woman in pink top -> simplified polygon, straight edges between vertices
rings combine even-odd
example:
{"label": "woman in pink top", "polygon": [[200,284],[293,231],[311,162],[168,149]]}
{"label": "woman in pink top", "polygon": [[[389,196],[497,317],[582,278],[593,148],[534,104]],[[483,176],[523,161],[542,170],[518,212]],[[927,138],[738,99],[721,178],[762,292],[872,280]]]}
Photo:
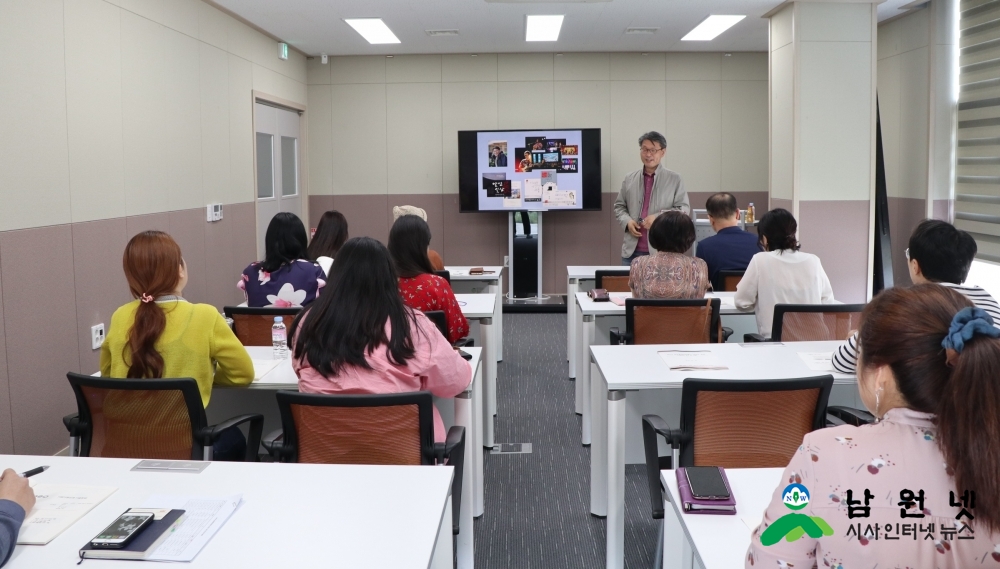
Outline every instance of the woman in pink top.
{"label": "woman in pink top", "polygon": [[[299,378],[299,391],[305,393],[350,394],[387,394],[427,390],[439,397],[454,397],[466,389],[472,378],[472,369],[424,314],[405,306],[400,296],[392,260],[386,247],[371,237],[349,239],[339,251],[323,294],[300,315],[293,324],[294,335],[292,344],[293,366]],[[435,408],[434,413],[435,441],[445,441],[444,424]]]}
{"label": "woman in pink top", "polygon": [[745,567],[843,568],[902,567],[927,568],[1000,567],[1000,381],[1000,331],[993,327],[991,317],[957,292],[937,285],[920,285],[908,289],[894,288],[882,292],[866,307],[859,335],[858,385],[862,400],[880,422],[860,427],[842,426],[808,433],[789,464],[758,529],[754,532]]}

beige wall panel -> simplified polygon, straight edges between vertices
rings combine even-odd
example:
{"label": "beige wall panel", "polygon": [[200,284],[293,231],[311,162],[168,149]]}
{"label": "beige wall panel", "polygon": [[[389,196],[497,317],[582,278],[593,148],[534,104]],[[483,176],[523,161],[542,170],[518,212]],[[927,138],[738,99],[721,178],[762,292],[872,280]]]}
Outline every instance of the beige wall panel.
{"label": "beige wall panel", "polygon": [[[159,111],[165,120],[163,124],[163,135],[165,167],[164,190],[169,195],[168,204],[170,210],[189,209],[203,207],[205,202],[202,186],[202,168],[199,51],[200,42],[189,36],[167,29],[164,34],[166,39],[166,51],[159,62],[146,62],[147,65],[155,65],[163,75],[165,102]],[[149,137],[150,132],[143,135]]]}
{"label": "beige wall panel", "polygon": [[611,53],[610,58],[610,80],[661,81],[666,79],[665,58],[665,53]]}
{"label": "beige wall panel", "polygon": [[768,81],[768,54],[752,52],[732,52],[729,56],[724,55],[721,60],[721,76],[723,80],[745,80]]}
{"label": "beige wall panel", "polygon": [[458,194],[457,132],[461,130],[492,130],[498,128],[498,82],[468,82],[466,83],[443,83],[442,88],[442,121],[443,177],[442,181],[443,193]]}
{"label": "beige wall panel", "polygon": [[610,182],[611,149],[610,144],[611,121],[610,104],[610,83],[606,81],[554,81],[555,102],[554,128],[601,128],[601,144],[602,192],[615,191]]}
{"label": "beige wall panel", "polygon": [[442,64],[440,55],[398,55],[391,58],[386,58],[386,83],[421,83],[440,82],[442,77]]}
{"label": "beige wall panel", "polygon": [[[871,146],[872,99],[870,94],[872,77],[872,44],[861,42],[806,42],[799,45],[801,103],[796,127],[800,132],[798,161],[799,171],[799,198],[806,200],[868,200],[871,189],[871,162],[874,158]],[[855,85],[847,94],[837,85]]]}
{"label": "beige wall panel", "polygon": [[453,55],[442,55],[442,67],[441,78],[443,82],[464,82],[497,81],[498,77],[498,54],[455,54]]}
{"label": "beige wall panel", "polygon": [[722,78],[721,67],[722,54],[713,52],[703,53],[666,53],[665,62],[666,80],[718,80]]}
{"label": "beige wall panel", "polygon": [[899,40],[901,24],[902,20],[912,15],[885,24],[879,25],[877,29],[877,58],[880,60],[900,54],[899,47],[900,40]]}
{"label": "beige wall panel", "polygon": [[197,37],[203,42],[207,43],[224,51],[229,51],[229,29],[228,20],[232,19],[231,17],[206,2],[198,1],[198,20],[199,32]]}
{"label": "beige wall panel", "polygon": [[332,96],[331,85],[309,85],[308,90],[309,109],[305,116],[307,118],[309,195],[333,195],[333,169],[332,158],[333,154],[332,145],[333,136],[332,115]]}
{"label": "beige wall panel", "polygon": [[386,63],[387,59],[383,56],[347,56],[330,58],[331,74],[331,83],[336,84],[371,83],[386,83]]}
{"label": "beige wall panel", "polygon": [[608,53],[566,53],[561,55],[556,55],[554,59],[554,80],[610,80],[610,57]]}
{"label": "beige wall panel", "polygon": [[770,38],[770,51],[774,51],[791,43],[793,39],[793,26],[794,4],[788,4],[785,8],[770,18],[769,24]]}
{"label": "beige wall panel", "polygon": [[907,51],[898,56],[899,66],[899,196],[926,199],[928,190],[929,107],[929,48],[924,47]]}
{"label": "beige wall panel", "polygon": [[902,53],[930,45],[930,10],[925,9],[921,9],[906,17],[899,20],[900,25],[899,48],[899,52]]}
{"label": "beige wall panel", "polygon": [[721,85],[721,139],[720,162],[720,190],[732,192],[768,192],[768,152],[767,148],[768,132],[768,87],[766,81],[723,81]]}
{"label": "beige wall panel", "polygon": [[442,192],[442,104],[441,83],[401,83],[386,85],[386,125],[387,140],[385,160],[387,167],[387,186],[389,194],[433,194]]}
{"label": "beige wall panel", "polygon": [[387,194],[386,87],[381,84],[358,84],[354,85],[336,85],[332,87],[333,161],[333,190],[335,195],[370,194]]}
{"label": "beige wall panel", "polygon": [[229,55],[229,196],[224,203],[236,203],[254,201],[253,147],[253,73],[251,62],[233,55]]}
{"label": "beige wall panel", "polygon": [[826,2],[820,3],[800,2],[798,6],[800,22],[797,39],[804,42],[823,41],[838,41],[867,42],[871,41],[871,22],[874,17],[872,5],[867,3],[834,3]]}
{"label": "beige wall panel", "polygon": [[610,151],[611,149],[609,191],[617,193],[626,174],[640,168],[642,164],[639,155],[638,137],[652,129],[666,134],[666,83],[657,81],[618,81],[610,83]]}
{"label": "beige wall panel", "polygon": [[297,81],[277,72],[255,63],[253,67],[253,89],[266,94],[295,102],[303,105],[307,105],[306,83]]}
{"label": "beige wall panel", "polygon": [[[931,88],[936,94],[934,102],[935,108],[931,108],[931,115],[935,125],[933,137],[929,143],[934,162],[931,175],[930,186],[931,200],[948,200],[951,196],[954,183],[955,166],[953,144],[955,124],[953,119],[956,108],[955,101],[958,89],[947,82],[937,82]],[[931,55],[933,59],[930,64],[936,71],[938,77],[946,76],[953,67],[951,48],[934,48]]]}
{"label": "beige wall panel", "polygon": [[320,57],[311,57],[306,61],[307,77],[307,85],[327,85],[331,84],[331,72],[332,66],[330,61],[336,58],[329,57],[327,64],[323,64]]}
{"label": "beige wall panel", "polygon": [[126,10],[193,38],[199,38],[199,17],[201,0],[120,0],[119,5]]}
{"label": "beige wall panel", "polygon": [[[298,82],[303,83],[307,83],[307,60],[306,56],[299,52],[289,48],[289,56],[287,61],[281,61],[279,58],[279,69],[276,70],[285,75]],[[274,51],[278,50],[275,44]]]}
{"label": "beige wall panel", "polygon": [[240,57],[249,62],[253,62],[255,55],[255,37],[256,31],[233,18],[227,18],[227,29],[228,51],[232,54]]}
{"label": "beige wall panel", "polygon": [[554,79],[554,54],[549,53],[529,54],[498,54],[498,81],[550,81]]}
{"label": "beige wall panel", "polygon": [[28,1],[8,1],[0,3],[0,125],[0,186],[4,200],[0,213],[0,230],[66,223],[71,219],[67,138],[66,90],[63,4],[57,0]]}
{"label": "beige wall panel", "polygon": [[720,191],[722,118],[721,107],[721,81],[666,81],[666,109],[668,149],[664,159],[664,165],[682,176],[687,192],[716,192]]}
{"label": "beige wall panel", "polygon": [[224,202],[229,196],[231,187],[229,103],[228,54],[217,48],[202,42],[199,47],[201,147],[202,197],[204,203]]}
{"label": "beige wall panel", "polygon": [[770,67],[771,71],[770,94],[771,117],[770,144],[770,190],[772,198],[792,200],[794,139],[793,126],[793,54],[794,46],[789,44],[772,52]]}
{"label": "beige wall panel", "polygon": [[126,215],[123,152],[120,23],[120,9],[100,0],[75,0],[65,3],[66,79],[68,134],[72,218],[74,222],[120,217]]}
{"label": "beige wall panel", "polygon": [[900,99],[900,56],[878,60],[877,88],[887,193],[889,197],[920,197],[918,188],[901,188],[900,180],[901,170],[900,147],[901,118]]}
{"label": "beige wall panel", "polygon": [[500,81],[498,85],[498,128],[503,129],[534,129],[551,128],[554,123],[554,116],[553,81],[529,81],[507,82]]}

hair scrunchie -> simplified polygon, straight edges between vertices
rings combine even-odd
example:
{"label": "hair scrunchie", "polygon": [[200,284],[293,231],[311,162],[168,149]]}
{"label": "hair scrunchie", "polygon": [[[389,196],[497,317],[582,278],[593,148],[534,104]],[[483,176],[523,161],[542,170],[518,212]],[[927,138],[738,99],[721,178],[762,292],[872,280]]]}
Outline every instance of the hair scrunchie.
{"label": "hair scrunchie", "polygon": [[142,303],[149,303],[153,301],[154,301],[154,297],[145,293],[143,293],[140,298]]}
{"label": "hair scrunchie", "polygon": [[994,338],[1000,337],[1000,329],[994,327],[992,317],[983,309],[976,307],[966,307],[959,311],[953,318],[947,334],[940,344],[946,351],[946,362],[948,366],[953,366],[957,357],[963,350],[966,343],[978,334]]}

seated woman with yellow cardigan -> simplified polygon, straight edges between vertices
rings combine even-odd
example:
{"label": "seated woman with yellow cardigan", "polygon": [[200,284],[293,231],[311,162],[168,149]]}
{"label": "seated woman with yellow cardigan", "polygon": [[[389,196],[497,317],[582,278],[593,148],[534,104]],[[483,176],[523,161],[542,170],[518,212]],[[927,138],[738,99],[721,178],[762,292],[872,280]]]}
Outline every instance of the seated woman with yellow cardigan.
{"label": "seated woman with yellow cardigan", "polygon": [[[107,336],[101,348],[101,376],[115,378],[194,378],[198,384],[203,404],[209,405],[213,384],[230,385],[249,385],[254,379],[254,369],[250,357],[218,311],[211,305],[190,303],[181,296],[188,279],[187,270],[178,245],[168,234],[158,231],[145,231],[132,238],[124,250],[123,267],[134,300],[116,310],[112,317]],[[226,430],[214,447],[215,460],[241,460],[245,454],[246,440],[237,427]],[[178,423],[176,441],[181,448],[190,444],[189,424]],[[118,425],[122,430],[152,428],[130,422],[128,410],[123,408]],[[110,395],[103,407],[111,425],[115,424],[114,401]],[[166,417],[183,417],[187,422],[187,413],[174,409],[156,409]],[[142,457],[143,448],[123,449],[119,454]]]}

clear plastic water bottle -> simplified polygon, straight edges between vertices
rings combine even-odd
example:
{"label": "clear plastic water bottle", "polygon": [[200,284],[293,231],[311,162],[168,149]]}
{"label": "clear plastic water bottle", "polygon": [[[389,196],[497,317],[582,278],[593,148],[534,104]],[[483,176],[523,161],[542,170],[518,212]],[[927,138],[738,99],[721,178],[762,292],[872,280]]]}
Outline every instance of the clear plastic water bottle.
{"label": "clear plastic water bottle", "polygon": [[283,317],[274,317],[274,323],[272,327],[273,359],[287,359],[288,355],[287,342],[287,331],[283,321]]}

